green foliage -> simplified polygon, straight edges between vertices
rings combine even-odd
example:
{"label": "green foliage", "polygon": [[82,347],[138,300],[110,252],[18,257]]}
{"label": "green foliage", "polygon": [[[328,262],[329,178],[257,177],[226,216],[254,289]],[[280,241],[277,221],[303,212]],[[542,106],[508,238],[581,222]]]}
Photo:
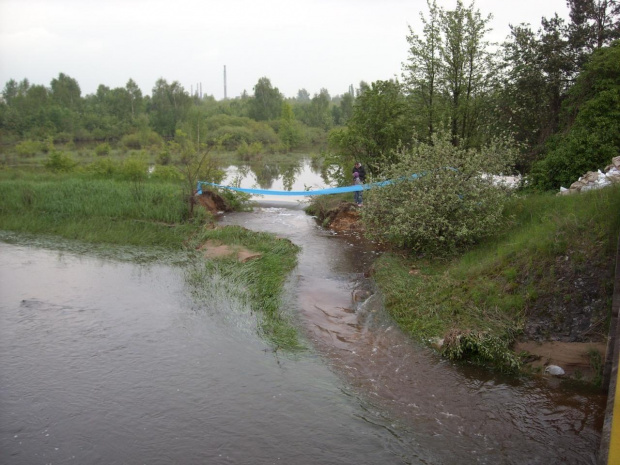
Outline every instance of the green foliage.
{"label": "green foliage", "polygon": [[564,106],[565,111],[571,116],[565,133],[553,137],[548,145],[548,154],[544,159],[534,165],[531,175],[531,182],[534,187],[545,190],[557,189],[561,186],[567,187],[588,171],[595,171],[603,168],[610,163],[611,159],[620,155],[620,40],[609,47],[601,49],[595,53],[579,77]]}
{"label": "green foliage", "polygon": [[44,165],[48,170],[56,172],[68,172],[73,171],[77,164],[70,156],[58,150],[52,150],[44,164]]}
{"label": "green foliage", "polygon": [[29,140],[25,140],[18,143],[15,147],[17,154],[22,157],[33,157],[42,150],[42,145],[40,142]]}
{"label": "green foliage", "polygon": [[137,183],[144,181],[148,175],[148,161],[144,152],[140,152],[132,155],[124,161],[120,167],[119,172],[120,175],[123,179]]}
{"label": "green foliage", "polygon": [[139,134],[127,134],[122,137],[120,142],[122,146],[126,147],[128,149],[141,149],[142,145]]}
{"label": "green foliage", "polygon": [[[563,308],[571,302],[583,302],[583,290],[575,287],[574,276],[596,276],[597,293],[591,296],[592,322],[607,316],[613,284],[618,233],[620,229],[620,185],[572,196],[559,196],[546,193],[511,198],[506,207],[505,217],[513,218],[509,228],[498,229],[496,237],[449,261],[443,261],[411,256],[407,258],[386,253],[376,263],[373,276],[384,298],[386,308],[402,329],[416,339],[428,343],[430,338],[445,338],[449,348],[446,355],[456,358],[473,357],[480,363],[508,367],[515,361],[509,353],[510,344],[523,328],[526,317],[533,314],[535,318],[550,318],[548,308]],[[584,263],[588,264],[589,273],[584,273]],[[560,277],[556,270],[561,267],[564,272]]]}
{"label": "green foliage", "polygon": [[419,143],[410,150],[403,150],[395,153],[396,163],[384,168],[385,179],[395,179],[394,183],[366,192],[362,216],[368,236],[421,252],[437,255],[447,255],[471,245],[497,231],[504,221],[502,214],[504,205],[508,198],[507,191],[495,184],[491,176],[509,172],[516,151],[508,143],[497,141],[479,150],[466,149],[452,145],[449,134],[435,135],[431,144]]}
{"label": "green foliage", "polygon": [[484,18],[478,10],[474,10],[474,3],[466,7],[458,0],[454,10],[446,10],[437,6],[436,1],[427,0],[429,15],[428,19],[421,15],[423,26],[423,38],[419,37],[411,28],[407,40],[409,44],[409,56],[403,75],[412,104],[416,110],[414,119],[418,133],[427,142],[433,133],[443,126],[450,128],[453,142],[457,140],[469,147],[479,147],[483,141],[488,139],[487,118],[493,107],[490,97],[497,86],[495,79],[497,72],[496,60],[489,51],[489,43],[485,41],[490,17]]}
{"label": "green foliage", "polygon": [[92,173],[97,177],[104,178],[112,178],[118,173],[120,168],[119,164],[115,162],[111,159],[106,157],[107,158],[103,158],[97,159],[86,167],[86,171]]}
{"label": "green foliage", "polygon": [[183,181],[183,175],[176,167],[172,166],[156,165],[151,175],[151,178],[154,179],[166,181]]}
{"label": "green foliage", "polygon": [[282,95],[277,88],[272,87],[270,80],[266,77],[261,77],[254,87],[254,95],[250,102],[249,113],[251,118],[255,119],[257,121],[266,121],[278,118],[280,115],[283,99]]}
{"label": "green foliage", "polygon": [[94,150],[96,155],[99,156],[105,156],[109,155],[111,151],[111,147],[109,143],[105,142],[100,144],[96,146]]}
{"label": "green foliage", "polygon": [[500,371],[508,373],[516,373],[520,368],[520,362],[519,357],[510,350],[509,345],[513,338],[504,338],[487,334],[483,332],[473,331],[466,331],[464,332],[454,331],[446,336],[443,348],[443,354],[452,360],[465,360],[477,365],[494,367]]}
{"label": "green foliage", "polygon": [[352,166],[354,161],[361,161],[371,173],[377,175],[381,169],[381,165],[392,162],[393,153],[400,145],[411,143],[413,136],[413,128],[411,120],[411,112],[407,105],[399,84],[394,81],[379,81],[374,83],[357,98],[353,110],[353,114],[349,120],[346,128],[334,130],[329,134],[329,147],[339,156],[341,166]]}
{"label": "green foliage", "polygon": [[244,143],[247,144],[252,142],[254,136],[252,130],[247,127],[223,126],[210,133],[214,138],[223,140],[223,147],[228,150],[235,150]]}
{"label": "green foliage", "polygon": [[149,112],[151,116],[151,127],[158,133],[163,136],[172,136],[174,135],[179,123],[183,121],[192,104],[191,98],[180,83],[177,81],[170,83],[163,79],[158,79],[152,91],[152,96],[149,103]]}
{"label": "green foliage", "polygon": [[157,156],[157,163],[161,165],[169,165],[172,161],[172,155],[169,149],[166,146],[166,148],[159,152]]}
{"label": "green foliage", "polygon": [[254,156],[259,155],[264,152],[264,148],[261,142],[254,142],[248,145],[244,140],[237,148],[236,153],[240,156],[245,160],[248,160]]}

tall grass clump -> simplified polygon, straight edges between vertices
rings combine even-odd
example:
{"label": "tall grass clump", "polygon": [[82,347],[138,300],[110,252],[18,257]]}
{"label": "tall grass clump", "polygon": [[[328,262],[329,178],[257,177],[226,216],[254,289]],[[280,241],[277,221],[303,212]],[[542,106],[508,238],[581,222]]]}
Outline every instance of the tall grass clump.
{"label": "tall grass clump", "polygon": [[136,196],[136,186],[134,182],[114,179],[101,179],[85,176],[55,174],[39,175],[26,173],[17,177],[4,172],[0,182],[0,214],[3,229],[36,233],[46,233],[96,242],[139,244],[173,244],[180,248],[190,225],[184,223],[187,214],[179,183],[145,182],[140,185],[140,196]]}

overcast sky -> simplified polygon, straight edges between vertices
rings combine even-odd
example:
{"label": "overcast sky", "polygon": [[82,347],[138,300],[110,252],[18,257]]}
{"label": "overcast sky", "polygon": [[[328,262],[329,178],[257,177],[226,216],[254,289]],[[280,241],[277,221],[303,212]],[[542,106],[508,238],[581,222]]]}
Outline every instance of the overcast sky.
{"label": "overcast sky", "polygon": [[[189,92],[201,82],[203,94],[213,95],[218,100],[224,98],[224,65],[227,72],[227,97],[237,97],[245,90],[251,93],[259,78],[266,77],[287,97],[293,97],[304,87],[312,96],[325,87],[332,96],[345,93],[350,85],[400,77],[402,64],[407,58],[408,24],[421,33],[419,13],[429,16],[425,0],[71,0],[0,0],[0,86],[4,86],[9,79],[28,79],[31,83],[47,85],[62,72],[77,80],[84,95],[94,93],[100,83],[112,88],[124,87],[130,77],[149,95],[157,79],[180,82]],[[509,24],[528,22],[537,30],[542,16],[569,16],[565,0],[477,0],[475,4],[483,16],[493,14],[491,40],[502,41],[509,33]],[[456,0],[438,0],[438,4],[451,10],[456,4]]]}

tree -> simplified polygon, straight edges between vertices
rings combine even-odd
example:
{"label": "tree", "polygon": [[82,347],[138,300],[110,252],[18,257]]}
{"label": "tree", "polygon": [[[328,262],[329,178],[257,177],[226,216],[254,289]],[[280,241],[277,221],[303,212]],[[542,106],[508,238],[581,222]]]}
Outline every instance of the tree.
{"label": "tree", "polygon": [[583,65],[585,60],[594,50],[610,44],[613,40],[620,37],[620,2],[613,0],[566,0],[569,7],[571,22],[569,26],[568,36],[571,46],[577,53],[579,66]]}
{"label": "tree", "polygon": [[561,186],[567,187],[586,172],[604,168],[612,159],[620,154],[620,41],[616,41],[609,47],[603,47],[594,53],[579,76],[562,107],[564,118],[562,131],[548,141],[548,151],[545,158],[534,165],[530,178],[535,187],[545,190],[557,189]]}
{"label": "tree", "polygon": [[299,145],[302,139],[302,132],[298,122],[296,120],[291,105],[286,102],[282,102],[282,108],[278,135],[280,139],[285,146],[287,150],[294,148]]}
{"label": "tree", "polygon": [[504,62],[504,70],[503,81],[498,100],[497,126],[514,134],[517,141],[524,145],[524,153],[518,164],[519,171],[528,172],[534,162],[539,158],[545,143],[558,129],[561,105],[577,74],[576,58],[567,38],[567,28],[563,20],[556,16],[550,19],[542,18],[541,22],[542,26],[536,33],[527,25],[511,26],[511,35],[508,41],[503,44]]}
{"label": "tree", "polygon": [[304,88],[303,88],[298,91],[298,93],[296,99],[299,103],[308,103],[310,100],[310,95],[308,91]]}
{"label": "tree", "polygon": [[257,121],[267,121],[279,118],[282,105],[283,97],[277,88],[272,87],[270,80],[262,76],[254,87],[254,96],[250,103],[249,116]]}
{"label": "tree", "polygon": [[346,124],[348,120],[352,117],[353,113],[354,104],[355,100],[352,91],[344,94],[341,100],[340,105],[340,112],[339,117],[338,124]]}
{"label": "tree", "polygon": [[417,36],[411,27],[407,40],[409,44],[409,60],[403,64],[403,77],[409,96],[418,116],[416,126],[420,136],[428,141],[438,127],[449,123],[454,143],[460,142],[470,146],[478,145],[488,132],[480,129],[486,123],[484,115],[489,113],[489,97],[497,86],[493,78],[496,74],[495,58],[488,50],[490,45],[484,38],[489,31],[488,26],[491,16],[483,18],[473,3],[467,8],[458,0],[455,9],[447,11],[438,7],[435,0],[427,0],[429,11],[428,19],[421,15],[423,25],[423,37]]}
{"label": "tree", "polygon": [[125,87],[128,93],[131,107],[131,116],[133,120],[137,115],[141,113],[143,98],[141,90],[133,80],[134,79],[129,79]]}
{"label": "tree", "polygon": [[484,41],[484,35],[488,32],[487,25],[492,16],[483,19],[478,10],[474,11],[472,3],[468,8],[464,8],[462,1],[458,0],[456,10],[441,12],[442,21],[441,28],[445,38],[445,45],[442,49],[443,71],[443,79],[449,102],[451,131],[453,142],[462,141],[469,146],[473,145],[471,140],[477,135],[475,131],[479,123],[478,119],[480,112],[474,107],[479,100],[489,89],[490,76],[493,72],[490,54],[486,51],[488,43]]}
{"label": "tree", "polygon": [[327,131],[333,124],[332,116],[329,110],[331,98],[327,89],[322,88],[319,94],[314,95],[310,103],[308,110],[308,120],[307,124],[313,127],[318,127]]}
{"label": "tree", "polygon": [[402,144],[406,145],[410,144],[413,136],[413,130],[411,113],[400,85],[396,80],[374,82],[369,89],[362,93],[355,101],[352,117],[348,121],[346,128],[333,130],[330,134],[329,139],[330,147],[338,152],[342,166],[350,165],[354,161],[360,161],[366,165],[372,174],[378,174],[383,165],[391,163],[391,157],[398,146]]}
{"label": "tree", "polygon": [[442,43],[440,10],[434,1],[427,0],[427,5],[429,9],[429,19],[427,20],[421,12],[420,16],[423,24],[423,39],[416,35],[410,25],[407,40],[409,44],[408,62],[403,64],[404,71],[403,76],[404,82],[409,93],[412,98],[412,103],[419,111],[420,124],[417,125],[419,134],[427,140],[434,134],[437,121],[440,112],[439,108],[441,104],[439,96],[443,63],[441,59]]}
{"label": "tree", "polygon": [[81,92],[80,87],[76,80],[60,72],[59,76],[51,81],[51,94],[53,101],[61,106],[74,110],[79,109],[81,102]]}
{"label": "tree", "polygon": [[161,77],[156,83],[151,95],[149,112],[151,116],[151,122],[153,129],[161,135],[170,137],[174,135],[178,124],[183,120],[192,103],[191,98],[177,80],[169,84]]}

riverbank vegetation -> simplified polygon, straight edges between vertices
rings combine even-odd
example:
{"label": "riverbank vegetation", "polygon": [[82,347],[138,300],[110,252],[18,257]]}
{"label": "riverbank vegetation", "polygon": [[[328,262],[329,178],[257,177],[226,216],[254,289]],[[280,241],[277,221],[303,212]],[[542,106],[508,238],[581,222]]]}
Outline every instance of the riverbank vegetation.
{"label": "riverbank vegetation", "polygon": [[464,359],[506,371],[515,371],[522,365],[518,355],[509,350],[517,339],[544,341],[551,337],[557,340],[582,342],[606,340],[611,307],[617,240],[620,229],[620,185],[573,196],[557,196],[543,193],[526,196],[516,196],[506,205],[505,214],[508,221],[500,233],[457,257],[441,260],[396,251],[383,255],[374,268],[374,276],[384,297],[387,309],[403,329],[414,338],[431,346],[443,339],[442,351],[451,359]]}

